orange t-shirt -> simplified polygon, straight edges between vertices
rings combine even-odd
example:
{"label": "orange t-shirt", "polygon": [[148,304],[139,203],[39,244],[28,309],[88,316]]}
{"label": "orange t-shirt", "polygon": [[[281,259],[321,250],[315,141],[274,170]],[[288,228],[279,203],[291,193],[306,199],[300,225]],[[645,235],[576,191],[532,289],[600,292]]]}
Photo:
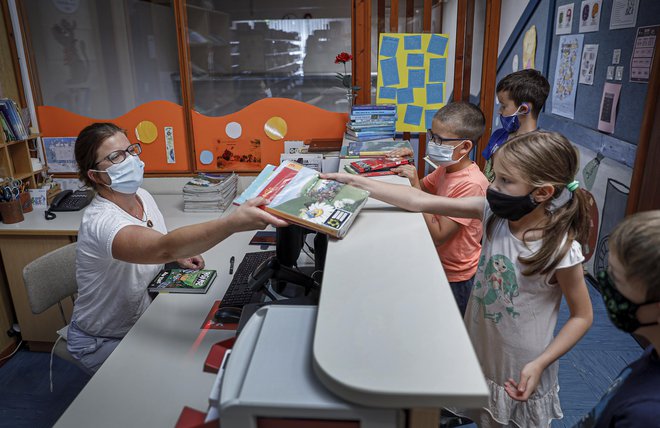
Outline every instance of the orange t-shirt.
{"label": "orange t-shirt", "polygon": [[[443,244],[435,247],[439,256],[449,282],[454,282],[469,280],[476,272],[481,251],[482,223],[481,219],[476,219],[452,217],[447,217],[461,226],[454,236]],[[489,182],[476,164],[472,163],[469,167],[452,173],[447,173],[445,168],[439,167],[423,179],[423,184],[428,191],[436,195],[456,198],[472,196],[485,196]]]}

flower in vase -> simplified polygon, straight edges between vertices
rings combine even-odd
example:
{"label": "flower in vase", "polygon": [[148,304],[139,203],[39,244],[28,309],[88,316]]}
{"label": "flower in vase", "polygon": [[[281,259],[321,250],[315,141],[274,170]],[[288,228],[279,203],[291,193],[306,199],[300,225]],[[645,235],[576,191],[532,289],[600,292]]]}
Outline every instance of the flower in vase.
{"label": "flower in vase", "polygon": [[347,67],[346,63],[353,59],[352,55],[346,52],[341,52],[336,56],[335,60],[335,64],[341,63],[344,68],[344,73],[336,73],[337,79],[341,81],[343,86],[347,89],[347,96],[352,99],[360,88],[359,86],[352,86],[351,75],[347,73]]}

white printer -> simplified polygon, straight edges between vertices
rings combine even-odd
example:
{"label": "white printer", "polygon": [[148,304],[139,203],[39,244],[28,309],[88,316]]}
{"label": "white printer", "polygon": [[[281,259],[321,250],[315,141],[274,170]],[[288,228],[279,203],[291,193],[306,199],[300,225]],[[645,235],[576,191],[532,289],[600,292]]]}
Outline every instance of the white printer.
{"label": "white printer", "polygon": [[317,312],[316,306],[294,306],[278,305],[261,307],[250,319],[238,338],[211,391],[211,408],[209,415],[219,415],[222,428],[254,428],[268,426],[314,426],[317,422],[324,427],[397,428],[404,426],[404,415],[400,409],[370,408],[348,402],[328,391],[317,379],[312,368],[312,348]]}

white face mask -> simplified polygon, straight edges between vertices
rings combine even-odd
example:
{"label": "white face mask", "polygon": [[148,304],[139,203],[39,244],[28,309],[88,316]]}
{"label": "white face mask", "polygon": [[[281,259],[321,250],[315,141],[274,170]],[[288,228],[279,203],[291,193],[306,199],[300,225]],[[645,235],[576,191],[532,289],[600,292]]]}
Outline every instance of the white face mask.
{"label": "white face mask", "polygon": [[141,161],[138,156],[127,155],[125,160],[118,164],[114,164],[104,171],[108,174],[111,180],[110,188],[120,193],[129,194],[135,194],[143,182],[144,162]]}
{"label": "white face mask", "polygon": [[447,167],[455,164],[459,162],[465,155],[456,160],[453,159],[453,154],[456,148],[455,146],[433,143],[435,142],[429,142],[427,146],[427,153],[430,158],[433,162],[439,166]]}

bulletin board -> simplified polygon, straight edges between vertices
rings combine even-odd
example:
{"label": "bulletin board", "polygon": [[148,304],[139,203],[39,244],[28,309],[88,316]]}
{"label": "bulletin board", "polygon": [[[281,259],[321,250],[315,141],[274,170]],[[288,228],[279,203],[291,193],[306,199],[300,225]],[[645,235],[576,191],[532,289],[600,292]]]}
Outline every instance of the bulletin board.
{"label": "bulletin board", "polygon": [[[607,263],[609,232],[624,217],[647,91],[648,84],[630,82],[631,55],[638,28],[660,24],[660,2],[649,0],[640,0],[635,27],[609,30],[613,4],[613,0],[604,0],[600,3],[601,13],[598,31],[579,32],[580,20],[584,5],[582,0],[530,0],[519,22],[500,55],[498,61],[497,82],[514,70],[515,56],[522,57],[524,33],[536,25],[537,47],[535,68],[548,78],[552,91],[562,35],[555,34],[559,8],[573,4],[573,22],[567,34],[583,36],[583,45],[598,44],[598,49],[592,85],[577,83],[573,120],[552,113],[552,93],[548,98],[538,122],[540,128],[559,132],[567,137],[580,152],[580,168],[576,178],[591,199],[591,217],[592,229],[589,242],[582,246],[586,258],[585,267],[592,275],[603,269]],[[612,135],[598,131],[598,121],[605,82],[621,84],[621,94],[616,114],[616,123]],[[622,49],[618,65],[625,67],[621,81],[606,79],[607,67],[613,65],[613,49]],[[494,129],[501,127],[496,116],[494,120]]]}
{"label": "bulletin board", "polygon": [[376,104],[397,104],[397,117],[396,130],[400,132],[424,132],[431,127],[432,117],[444,104],[446,96],[446,59],[449,37],[445,34],[381,33],[379,42],[377,92]]}
{"label": "bulletin board", "polygon": [[[82,116],[57,107],[49,106],[37,106],[37,113],[41,136],[45,138],[56,138],[77,137],[82,129],[95,122],[111,122],[126,130],[130,142],[141,142],[142,150],[140,157],[145,163],[145,171],[149,173],[172,172],[186,172],[190,170],[183,108],[177,104],[166,101],[151,101],[137,107],[120,117],[108,119],[99,119]],[[141,137],[144,141],[139,140],[136,131],[140,124],[144,128],[147,123],[151,125],[147,126],[149,138]]]}

